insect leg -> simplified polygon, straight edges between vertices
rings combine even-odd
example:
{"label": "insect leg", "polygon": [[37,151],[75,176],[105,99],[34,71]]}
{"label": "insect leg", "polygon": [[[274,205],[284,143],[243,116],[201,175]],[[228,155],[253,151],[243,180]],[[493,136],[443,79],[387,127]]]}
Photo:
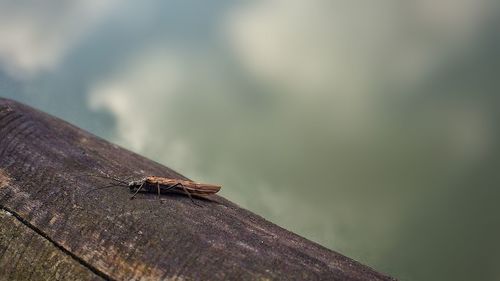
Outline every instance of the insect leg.
{"label": "insect leg", "polygon": [[158,200],[160,200],[160,185],[158,181],[157,186]]}
{"label": "insect leg", "polygon": [[177,186],[181,186],[186,194],[188,195],[192,202],[196,204],[192,198],[191,195],[184,186],[180,183],[176,183],[172,185],[165,188],[164,191],[166,191],[171,190],[177,187]]}
{"label": "insect leg", "polygon": [[177,184],[174,184],[170,186],[169,186],[163,190],[166,191],[171,190],[180,185],[180,183],[175,183]]}
{"label": "insect leg", "polygon": [[134,198],[137,194],[142,188],[143,187],[145,182],[143,182],[137,190],[130,198],[131,200],[134,199]]}
{"label": "insect leg", "polygon": [[[170,186],[168,186],[164,189],[162,190],[165,191],[171,190],[180,185],[180,183],[175,183],[177,184],[174,184]],[[160,198],[161,188],[160,189],[160,185],[161,184],[157,183],[158,193],[158,198]]]}
{"label": "insect leg", "polygon": [[188,196],[192,202],[194,204],[200,207],[202,206],[198,204],[193,200],[193,199],[190,193],[186,188],[185,186],[179,183],[177,184],[180,185],[183,189],[184,191]]}

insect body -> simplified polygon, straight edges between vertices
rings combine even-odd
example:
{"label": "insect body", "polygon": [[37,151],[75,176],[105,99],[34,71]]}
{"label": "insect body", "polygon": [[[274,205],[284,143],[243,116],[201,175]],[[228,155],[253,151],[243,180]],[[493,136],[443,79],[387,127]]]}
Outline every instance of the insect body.
{"label": "insect body", "polygon": [[186,193],[191,198],[191,194],[196,195],[209,195],[217,193],[222,187],[219,185],[201,183],[185,180],[173,179],[153,176],[149,176],[137,181],[132,181],[128,183],[128,186],[131,191],[135,191],[131,199],[142,189],[149,191],[156,188],[159,196],[162,190],[166,191],[169,190],[176,192]]}
{"label": "insect body", "polygon": [[193,200],[191,195],[201,196],[206,195],[211,195],[216,193],[221,189],[221,185],[199,183],[188,180],[184,180],[161,177],[154,176],[150,176],[137,180],[128,182],[108,175],[97,175],[87,174],[90,176],[99,177],[109,179],[115,182],[113,184],[97,188],[92,190],[108,188],[118,186],[128,186],[130,191],[134,192],[130,199],[133,199],[142,190],[149,192],[157,192],[159,198],[161,191],[169,191],[188,195],[191,200]]}

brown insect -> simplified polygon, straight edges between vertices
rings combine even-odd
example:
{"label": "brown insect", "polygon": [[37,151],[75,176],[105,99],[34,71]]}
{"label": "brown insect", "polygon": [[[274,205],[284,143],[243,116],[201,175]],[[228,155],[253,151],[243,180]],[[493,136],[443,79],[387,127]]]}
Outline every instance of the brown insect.
{"label": "brown insect", "polygon": [[132,181],[128,183],[128,186],[131,191],[135,191],[131,198],[132,200],[138,192],[143,189],[151,190],[150,186],[156,187],[159,197],[162,190],[164,191],[171,190],[171,191],[185,193],[191,198],[191,194],[196,195],[209,195],[217,193],[222,187],[219,185],[201,183],[185,180],[173,179],[153,176],[149,176],[137,181]]}
{"label": "brown insect", "polygon": [[91,191],[106,188],[117,186],[128,186],[130,191],[135,193],[129,198],[132,199],[142,190],[149,192],[157,192],[159,198],[162,191],[169,191],[188,195],[193,202],[192,195],[199,196],[216,194],[221,189],[221,185],[209,184],[195,182],[188,180],[173,179],[164,177],[150,176],[137,180],[128,182],[114,177],[109,176],[91,175],[92,176],[100,177],[113,180],[117,183],[102,187],[91,190]]}

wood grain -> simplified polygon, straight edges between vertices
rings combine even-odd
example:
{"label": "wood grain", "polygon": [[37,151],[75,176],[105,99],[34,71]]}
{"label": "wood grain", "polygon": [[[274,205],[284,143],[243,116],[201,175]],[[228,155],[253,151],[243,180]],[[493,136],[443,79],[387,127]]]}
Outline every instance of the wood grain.
{"label": "wood grain", "polygon": [[38,233],[27,226],[11,213],[5,210],[0,210],[0,280],[84,280],[106,280],[93,272],[69,255]]}
{"label": "wood grain", "polygon": [[[23,279],[27,275],[32,280],[46,280],[47,275],[74,276],[73,280],[105,279],[114,280],[394,280],[355,261],[283,229],[219,196],[215,196],[213,201],[199,200],[200,207],[193,204],[186,196],[164,194],[159,202],[154,194],[140,194],[137,200],[130,200],[129,188],[119,187],[87,192],[110,182],[105,179],[80,175],[89,174],[108,174],[122,178],[132,175],[139,179],[149,175],[180,179],[186,178],[166,167],[112,144],[56,118],[11,100],[0,99],[0,210],[0,265],[6,265],[0,272],[0,279]],[[68,270],[64,273],[56,273],[63,263]],[[16,266],[8,265],[10,260],[17,260]],[[43,270],[45,262],[48,271]]]}

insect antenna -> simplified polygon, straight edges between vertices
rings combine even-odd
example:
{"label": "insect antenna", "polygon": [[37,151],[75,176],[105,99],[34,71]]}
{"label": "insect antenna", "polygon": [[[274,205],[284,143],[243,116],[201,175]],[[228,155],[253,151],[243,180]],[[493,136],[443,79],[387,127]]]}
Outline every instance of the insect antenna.
{"label": "insect antenna", "polygon": [[122,180],[118,178],[107,175],[89,174],[82,174],[77,176],[78,177],[84,177],[88,176],[98,178],[102,178],[114,181],[115,183],[113,184],[95,188],[91,189],[84,193],[84,195],[86,195],[91,192],[98,190],[114,187],[123,186],[128,186],[128,182],[126,182],[132,178],[133,177],[128,177],[127,179],[123,180]]}
{"label": "insect antenna", "polygon": [[92,189],[85,192],[84,195],[86,195],[90,193],[91,192],[98,190],[114,187],[120,187],[123,185],[119,185],[113,184],[114,185],[109,185],[105,186]]}
{"label": "insect antenna", "polygon": [[128,177],[128,178],[124,180],[114,177],[107,175],[88,174],[87,174],[82,174],[76,177],[82,177],[89,176],[98,178],[102,178],[112,180],[123,185],[128,185],[127,179],[128,180],[133,177]]}

